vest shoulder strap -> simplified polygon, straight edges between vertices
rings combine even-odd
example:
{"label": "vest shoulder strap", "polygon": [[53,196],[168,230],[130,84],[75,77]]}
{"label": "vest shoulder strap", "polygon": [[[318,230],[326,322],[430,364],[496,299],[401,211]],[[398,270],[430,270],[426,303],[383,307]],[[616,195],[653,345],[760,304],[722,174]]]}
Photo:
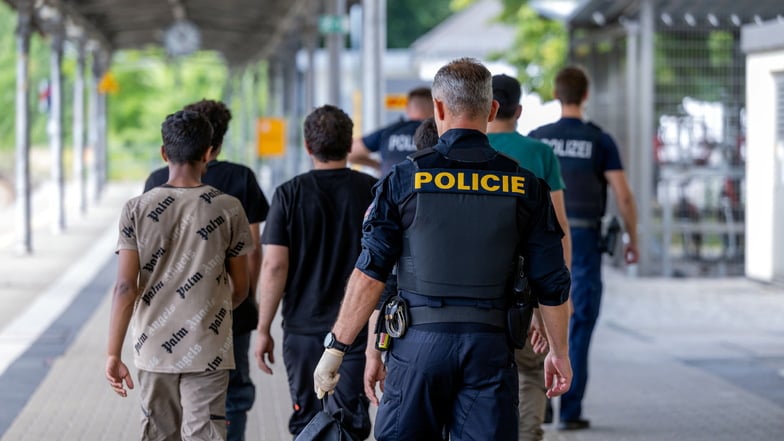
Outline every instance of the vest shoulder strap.
{"label": "vest shoulder strap", "polygon": [[436,153],[436,150],[431,147],[428,147],[417,151],[408,155],[407,154],[407,159],[417,164],[417,160],[428,155]]}

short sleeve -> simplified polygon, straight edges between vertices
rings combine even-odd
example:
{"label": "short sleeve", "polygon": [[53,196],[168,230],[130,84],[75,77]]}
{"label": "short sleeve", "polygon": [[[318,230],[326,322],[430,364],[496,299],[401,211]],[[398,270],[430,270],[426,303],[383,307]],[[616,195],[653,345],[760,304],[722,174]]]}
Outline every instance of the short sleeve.
{"label": "short sleeve", "polygon": [[252,243],[251,233],[247,217],[238,200],[234,199],[233,201],[238,206],[239,210],[232,210],[235,214],[231,216],[231,228],[232,226],[231,239],[227,254],[231,257],[235,257],[247,254],[254,248],[255,244]]}
{"label": "short sleeve", "polygon": [[619,151],[617,145],[611,136],[606,133],[602,133],[601,138],[601,145],[603,149],[603,171],[623,170],[623,167]]}
{"label": "short sleeve", "polygon": [[264,244],[278,245],[290,247],[290,242],[288,234],[286,208],[285,204],[286,200],[282,186],[277,188],[273,195],[262,234],[261,241]]}
{"label": "short sleeve", "polygon": [[254,173],[248,169],[245,186],[246,188],[245,198],[247,200],[243,201],[243,205],[246,209],[246,213],[250,224],[259,223],[265,221],[269,211],[269,205],[265,196],[258,183]]}
{"label": "short sleeve", "polygon": [[132,205],[130,201],[124,205],[119,222],[119,233],[117,246],[115,252],[118,252],[123,249],[130,250],[138,250],[135,215],[132,211]]}
{"label": "short sleeve", "polygon": [[376,152],[380,150],[381,146],[381,141],[383,133],[383,128],[382,130],[378,130],[370,134],[363,137],[362,139],[363,143],[368,150],[372,152]]}
{"label": "short sleeve", "polygon": [[560,164],[556,156],[552,151],[552,149],[548,146],[549,153],[545,158],[545,179],[551,190],[552,191],[564,190],[566,187],[561,171]]}

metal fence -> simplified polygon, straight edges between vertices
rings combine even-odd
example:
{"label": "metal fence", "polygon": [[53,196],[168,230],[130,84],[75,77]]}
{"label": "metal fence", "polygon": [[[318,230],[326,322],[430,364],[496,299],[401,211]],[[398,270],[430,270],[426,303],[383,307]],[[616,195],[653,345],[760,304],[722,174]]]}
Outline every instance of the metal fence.
{"label": "metal fence", "polygon": [[653,161],[653,195],[636,194],[636,198],[651,198],[650,212],[638,214],[652,218],[652,231],[642,232],[641,240],[647,241],[652,273],[670,276],[735,275],[743,273],[744,254],[745,190],[745,58],[739,47],[740,31],[739,26],[693,20],[676,23],[657,17],[654,42],[654,112],[653,131],[655,135],[648,145],[637,145],[632,116],[639,92],[634,87],[636,79],[628,77],[636,71],[629,68],[630,46],[637,44],[630,36],[629,26],[606,27],[573,33],[570,61],[583,65],[590,74],[592,82],[587,114],[613,136],[618,142],[633,188],[639,161]]}

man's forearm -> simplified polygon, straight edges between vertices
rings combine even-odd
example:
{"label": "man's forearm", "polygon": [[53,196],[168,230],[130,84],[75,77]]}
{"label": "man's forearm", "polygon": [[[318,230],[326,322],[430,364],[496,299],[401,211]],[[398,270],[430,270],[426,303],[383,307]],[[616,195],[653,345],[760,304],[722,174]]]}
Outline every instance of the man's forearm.
{"label": "man's forearm", "polygon": [[269,334],[271,325],[283,296],[288,272],[288,260],[278,259],[276,254],[271,253],[270,259],[266,260],[262,263],[262,269],[260,279],[260,285],[258,290],[259,316],[257,329],[259,332]]}
{"label": "man's forearm", "polygon": [[550,350],[560,357],[568,357],[568,339],[569,311],[568,302],[557,306],[552,306],[540,305],[539,307],[548,339]]}
{"label": "man's forearm", "polygon": [[374,279],[355,268],[349,279],[337,321],[333,328],[337,340],[347,344],[351,344],[364,326],[373,312],[384,288],[385,282]]}
{"label": "man's forearm", "polygon": [[637,244],[637,215],[635,201],[630,195],[625,201],[619,201],[619,211],[624,221],[624,226],[632,244]]}
{"label": "man's forearm", "polygon": [[112,356],[121,357],[122,347],[133,312],[134,302],[138,291],[136,283],[119,281],[114,288],[110,319],[107,355]]}

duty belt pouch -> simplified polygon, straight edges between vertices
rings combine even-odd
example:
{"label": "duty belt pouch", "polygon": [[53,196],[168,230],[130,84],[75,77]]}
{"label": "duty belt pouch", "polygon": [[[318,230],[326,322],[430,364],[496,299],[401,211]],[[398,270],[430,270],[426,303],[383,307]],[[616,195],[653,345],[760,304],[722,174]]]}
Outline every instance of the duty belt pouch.
{"label": "duty belt pouch", "polygon": [[530,303],[516,305],[507,311],[507,332],[513,347],[517,349],[523,349],[526,344],[528,332],[531,323],[533,312],[533,305]]}
{"label": "duty belt pouch", "polygon": [[524,272],[524,260],[522,256],[519,256],[513,281],[512,289],[514,298],[514,303],[507,313],[507,330],[508,336],[513,347],[517,349],[522,349],[525,347],[529,328],[531,323],[535,302],[532,297],[530,288]]}
{"label": "duty belt pouch", "polygon": [[616,248],[617,241],[621,231],[620,223],[617,217],[612,215],[604,217],[601,222],[600,239],[599,248],[601,253],[606,253],[611,256],[613,256]]}
{"label": "duty belt pouch", "polygon": [[375,333],[376,337],[375,342],[375,348],[380,351],[384,352],[389,350],[391,346],[392,339],[387,332],[386,323],[386,316],[384,312],[386,303],[380,309],[375,329]]}

